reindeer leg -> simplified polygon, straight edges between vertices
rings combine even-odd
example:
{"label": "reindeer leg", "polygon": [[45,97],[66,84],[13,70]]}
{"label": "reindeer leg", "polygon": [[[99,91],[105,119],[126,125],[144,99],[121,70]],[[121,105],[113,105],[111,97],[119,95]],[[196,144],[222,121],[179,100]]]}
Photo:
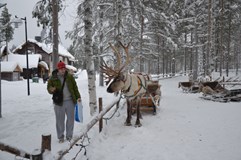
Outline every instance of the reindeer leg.
{"label": "reindeer leg", "polygon": [[131,105],[129,100],[127,100],[127,116],[125,124],[127,126],[131,126],[131,118],[132,110]]}
{"label": "reindeer leg", "polygon": [[153,106],[153,115],[156,115],[156,107],[154,103]]}
{"label": "reindeer leg", "polygon": [[137,116],[136,120],[135,127],[141,127],[142,125],[140,122],[140,98],[137,98],[137,105],[136,110]]}

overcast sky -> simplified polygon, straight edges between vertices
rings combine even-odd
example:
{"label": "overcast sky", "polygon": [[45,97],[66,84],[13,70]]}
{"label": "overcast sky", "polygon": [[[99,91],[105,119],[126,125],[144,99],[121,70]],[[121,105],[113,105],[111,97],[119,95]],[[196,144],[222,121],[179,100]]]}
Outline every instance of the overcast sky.
{"label": "overcast sky", "polygon": [[[13,19],[15,15],[22,18],[27,17],[27,22],[28,38],[34,39],[35,36],[40,36],[41,28],[42,27],[37,27],[37,20],[36,18],[32,18],[32,11],[35,5],[39,0],[0,0],[0,3],[7,3],[7,7],[9,11],[9,12],[12,16]],[[60,13],[59,15],[60,19],[59,33],[61,40],[60,40],[63,44],[63,46],[67,48],[71,44],[71,40],[65,40],[65,31],[67,30],[71,30],[73,25],[74,18],[76,14],[76,4],[78,0],[64,0],[66,1],[64,5],[66,6],[64,13]],[[21,44],[23,42],[25,42],[25,35],[24,22],[23,25],[22,25],[15,29],[14,39],[10,43],[10,49],[13,44],[17,46]],[[0,12],[2,12],[2,9],[0,9]]]}

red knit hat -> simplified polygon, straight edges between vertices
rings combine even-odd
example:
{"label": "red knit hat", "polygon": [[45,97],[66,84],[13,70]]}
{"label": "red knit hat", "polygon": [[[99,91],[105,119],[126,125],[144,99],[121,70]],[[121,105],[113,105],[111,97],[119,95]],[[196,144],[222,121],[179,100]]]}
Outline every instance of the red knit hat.
{"label": "red knit hat", "polygon": [[66,68],[66,66],[64,62],[60,61],[57,65],[58,70],[59,69]]}

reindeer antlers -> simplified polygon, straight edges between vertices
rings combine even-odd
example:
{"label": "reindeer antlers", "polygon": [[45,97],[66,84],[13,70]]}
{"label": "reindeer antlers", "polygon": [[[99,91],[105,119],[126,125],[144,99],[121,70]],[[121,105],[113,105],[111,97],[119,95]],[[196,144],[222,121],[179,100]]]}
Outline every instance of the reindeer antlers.
{"label": "reindeer antlers", "polygon": [[127,46],[124,46],[120,40],[119,43],[123,48],[125,52],[126,56],[126,60],[124,65],[123,68],[127,66],[130,62],[130,58],[128,50],[129,48],[129,46],[131,42],[128,43]]}
{"label": "reindeer antlers", "polygon": [[106,74],[109,78],[113,78],[117,76],[119,72],[113,69],[107,65],[105,61],[103,61],[103,63],[100,67],[101,71]]}
{"label": "reindeer antlers", "polygon": [[130,57],[128,51],[128,49],[130,44],[129,42],[127,46],[124,46],[121,41],[118,41],[120,45],[124,50],[126,55],[126,59],[125,64],[121,64],[121,55],[119,51],[110,43],[109,44],[112,49],[113,50],[115,55],[117,58],[117,64],[114,68],[114,69],[110,67],[105,63],[107,62],[103,62],[103,64],[101,64],[100,68],[103,73],[105,73],[107,80],[108,78],[107,85],[110,81],[110,80],[118,76],[121,72],[130,62]]}
{"label": "reindeer antlers", "polygon": [[119,69],[119,68],[121,64],[121,56],[118,51],[114,48],[115,47],[111,45],[113,44],[109,43],[110,46],[114,52],[117,58],[117,66],[114,68],[118,69]]}

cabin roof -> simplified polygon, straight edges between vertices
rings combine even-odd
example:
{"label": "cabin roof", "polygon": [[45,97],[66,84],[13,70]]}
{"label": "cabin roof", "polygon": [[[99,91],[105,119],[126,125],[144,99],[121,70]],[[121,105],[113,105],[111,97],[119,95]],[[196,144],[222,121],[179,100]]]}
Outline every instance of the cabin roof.
{"label": "cabin roof", "polygon": [[[8,61],[11,62],[16,62],[23,68],[27,68],[27,66],[26,59],[27,61],[26,55],[13,54],[9,54],[8,57]],[[29,54],[28,56],[29,68],[37,68],[38,66],[39,60],[41,59],[41,55],[39,54]]]}
{"label": "cabin roof", "polygon": [[1,72],[12,72],[17,71],[22,72],[23,71],[20,65],[16,62],[3,61],[2,63],[1,61]]}
{"label": "cabin roof", "polygon": [[[53,45],[52,43],[48,44],[42,43],[37,41],[33,39],[28,39],[28,42],[30,42],[38,46],[39,47],[48,54],[52,54],[53,49]],[[75,59],[75,57],[68,52],[67,49],[65,49],[59,42],[58,51],[60,56],[67,57],[70,59],[68,60],[74,61]],[[17,52],[23,48],[23,47],[26,43],[24,42],[15,49],[13,51],[14,53]]]}

